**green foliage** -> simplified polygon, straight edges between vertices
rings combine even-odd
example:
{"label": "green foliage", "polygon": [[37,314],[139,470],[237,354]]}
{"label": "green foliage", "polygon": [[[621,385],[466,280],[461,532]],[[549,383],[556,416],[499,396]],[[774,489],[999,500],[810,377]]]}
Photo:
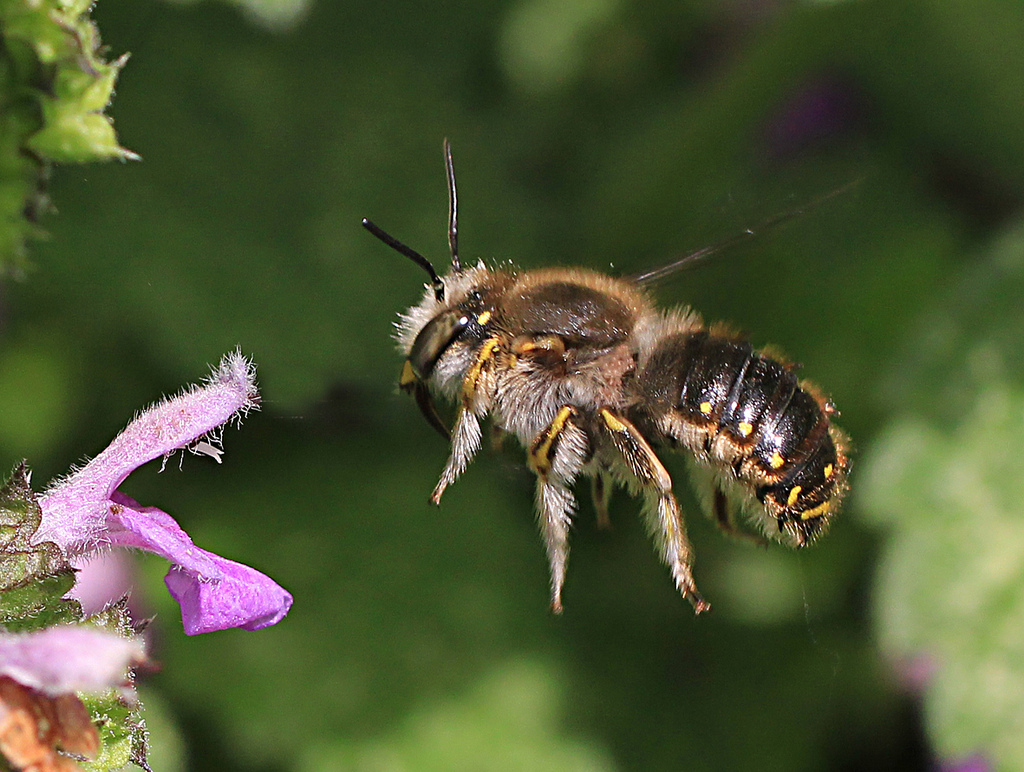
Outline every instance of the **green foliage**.
{"label": "green foliage", "polygon": [[77,603],[62,598],[74,585],[74,572],[57,546],[49,541],[33,546],[32,538],[41,521],[41,512],[34,493],[29,484],[29,471],[23,463],[16,467],[0,489],[0,600],[0,623],[9,631],[21,631],[46,627],[56,623],[73,621],[80,611]]}
{"label": "green foliage", "polygon": [[146,726],[141,717],[141,705],[128,700],[114,689],[98,695],[83,695],[82,700],[94,722],[100,735],[100,752],[95,759],[82,764],[83,769],[93,772],[104,772],[120,769],[132,762],[146,770],[147,742]]}
{"label": "green foliage", "polygon": [[953,289],[925,319],[927,323],[899,372],[894,388],[910,398],[905,416],[893,422],[873,447],[862,480],[862,501],[887,532],[876,595],[876,625],[883,648],[896,660],[923,673],[927,727],[941,755],[958,759],[980,752],[1001,771],[1024,768],[1024,594],[1021,589],[1024,578],[1024,456],[1016,450],[1024,430],[1024,380],[1020,371],[1024,316],[1019,300],[1024,294],[1024,230],[1017,228],[986,255],[984,261],[954,279]]}
{"label": "green foliage", "polygon": [[564,737],[561,731],[565,698],[557,690],[557,672],[533,663],[511,662],[484,676],[468,694],[433,705],[413,708],[394,735],[358,744],[341,741],[313,747],[295,767],[310,772],[391,770],[395,772],[485,772],[507,770],[538,772],[611,772],[616,767],[606,753],[593,745]]}
{"label": "green foliage", "polygon": [[[275,31],[287,31],[299,24],[308,13],[311,5],[311,0],[228,0],[231,4],[239,7],[253,20],[259,24]],[[171,0],[183,4],[191,4],[197,0]]]}
{"label": "green foliage", "polygon": [[102,113],[109,102],[119,70],[127,58],[108,63],[101,54],[98,34],[88,15],[91,2],[51,0],[1,0],[0,5],[0,272],[23,270],[26,264],[25,239],[38,233],[36,222],[49,207],[46,186],[51,164],[134,158],[134,154],[119,146],[110,119]]}

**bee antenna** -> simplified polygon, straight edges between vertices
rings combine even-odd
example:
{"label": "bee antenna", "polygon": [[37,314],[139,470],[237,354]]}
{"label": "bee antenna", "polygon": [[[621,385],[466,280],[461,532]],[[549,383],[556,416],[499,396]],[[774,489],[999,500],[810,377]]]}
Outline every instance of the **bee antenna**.
{"label": "bee antenna", "polygon": [[426,271],[430,277],[430,282],[438,302],[443,302],[445,295],[445,285],[430,262],[422,255],[384,231],[366,218],[362,218],[362,226],[380,240],[396,251],[410,259]]}
{"label": "bee antenna", "polygon": [[449,202],[449,220],[448,237],[451,256],[452,270],[457,273],[462,271],[458,250],[457,205],[457,190],[450,142],[446,137],[443,142]]}

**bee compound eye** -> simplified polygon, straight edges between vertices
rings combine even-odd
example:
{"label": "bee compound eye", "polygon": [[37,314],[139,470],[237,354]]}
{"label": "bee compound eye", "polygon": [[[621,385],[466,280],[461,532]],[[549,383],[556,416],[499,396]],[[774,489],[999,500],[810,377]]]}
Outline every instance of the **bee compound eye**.
{"label": "bee compound eye", "polygon": [[457,311],[446,311],[434,317],[418,334],[410,350],[409,361],[422,380],[429,377],[440,358],[470,324],[470,316]]}

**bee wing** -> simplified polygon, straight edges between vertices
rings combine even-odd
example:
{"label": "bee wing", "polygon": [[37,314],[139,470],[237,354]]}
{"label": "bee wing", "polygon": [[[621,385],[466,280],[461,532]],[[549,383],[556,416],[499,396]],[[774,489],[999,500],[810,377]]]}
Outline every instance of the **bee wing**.
{"label": "bee wing", "polygon": [[639,284],[650,285],[662,280],[680,271],[689,269],[718,253],[728,250],[783,225],[788,222],[847,192],[862,182],[864,177],[856,179],[798,207],[780,212],[766,219],[756,226],[744,230],[724,240],[689,253],[667,264],[645,272],[626,277]]}

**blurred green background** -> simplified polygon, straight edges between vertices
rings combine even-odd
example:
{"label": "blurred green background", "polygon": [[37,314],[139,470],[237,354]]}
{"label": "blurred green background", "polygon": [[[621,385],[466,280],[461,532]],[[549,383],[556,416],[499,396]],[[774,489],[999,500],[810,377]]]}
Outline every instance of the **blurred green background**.
{"label": "blurred green background", "polygon": [[[58,168],[49,189],[56,205],[26,281],[4,283],[0,337],[0,468],[27,456],[38,485],[102,448],[138,408],[195,380],[236,344],[257,361],[264,408],[226,436],[224,465],[202,458],[142,470],[125,484],[128,495],[171,512],[201,546],[265,570],[296,596],[292,614],[275,629],[184,638],[157,560],[141,560],[140,607],[155,615],[153,656],[161,668],[143,679],[157,770],[921,770],[974,762],[1005,770],[1024,768],[1024,387],[1024,227],[1024,8],[1015,0],[850,0],[843,2],[572,0],[425,3],[328,1],[227,3],[103,2],[92,13],[113,56],[131,52],[111,108],[121,143],[144,161]],[[481,456],[436,511],[426,503],[447,449],[394,386],[401,363],[390,336],[396,313],[419,298],[424,275],[358,227],[365,215],[443,265],[447,206],[441,152],[444,136],[452,139],[459,182],[462,255],[530,267],[575,263],[616,273],[638,272],[740,232],[858,179],[853,189],[656,288],[664,305],[689,304],[783,350],[835,399],[856,449],[852,496],[828,537],[802,553],[730,542],[699,514],[680,459],[669,459],[697,553],[697,582],[715,610],[696,619],[657,559],[628,496],[615,496],[612,532],[599,532],[584,501],[573,537],[563,617],[547,612],[547,565],[534,522],[531,478],[518,448]]]}

